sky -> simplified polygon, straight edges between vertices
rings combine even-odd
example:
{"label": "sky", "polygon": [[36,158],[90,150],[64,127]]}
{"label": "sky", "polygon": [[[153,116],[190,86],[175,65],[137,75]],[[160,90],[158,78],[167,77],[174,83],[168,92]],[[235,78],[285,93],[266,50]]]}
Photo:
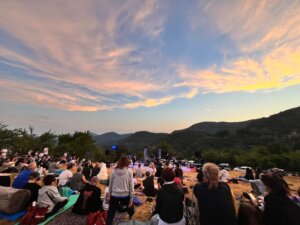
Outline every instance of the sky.
{"label": "sky", "polygon": [[26,128],[33,125],[37,134],[51,130],[57,134],[62,133],[87,130],[99,134],[112,131],[120,133],[125,133],[143,130],[154,132],[170,132],[188,127],[201,121],[239,121],[263,117],[291,108],[300,106],[300,0],[243,0],[201,0],[197,1],[167,0],[88,1],[80,0],[33,0],[0,0],[0,121],[12,128]]}

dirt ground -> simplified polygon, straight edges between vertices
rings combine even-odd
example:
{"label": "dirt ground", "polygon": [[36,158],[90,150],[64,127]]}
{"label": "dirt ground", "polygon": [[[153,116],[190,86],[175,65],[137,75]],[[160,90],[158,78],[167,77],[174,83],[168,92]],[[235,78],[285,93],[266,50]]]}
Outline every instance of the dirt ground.
{"label": "dirt ground", "polygon": [[[134,220],[145,221],[150,220],[151,216],[152,209],[155,203],[151,205],[145,201],[147,197],[138,195],[138,198],[144,203],[140,206],[135,207],[136,212],[134,216],[133,217]],[[231,183],[229,184],[233,191],[236,197],[237,201],[238,201],[243,192],[251,192],[251,186],[250,184],[245,182],[239,181],[239,183],[237,184],[233,184]],[[191,198],[192,194],[192,187],[197,183],[196,178],[197,173],[195,172],[184,172],[184,182],[189,189],[189,193],[185,196]],[[286,176],[285,178],[290,187],[293,194],[296,194],[297,189],[300,187],[300,177],[294,177]],[[242,172],[233,171],[229,171],[230,177],[232,178],[244,175]],[[102,191],[103,194],[106,186],[100,185],[99,186]],[[113,170],[109,169],[108,170],[109,176]],[[156,185],[156,181],[155,179],[155,183]]]}
{"label": "dirt ground", "polygon": [[[142,221],[146,221],[150,219],[151,217],[152,209],[155,203],[151,204],[147,203],[146,201],[147,197],[141,195],[137,195],[143,204],[140,206],[136,206],[135,209],[135,214],[132,219],[135,220]],[[251,192],[251,188],[250,184],[245,182],[239,181],[239,184],[229,184],[235,194],[237,201],[243,192]],[[192,189],[193,187],[196,183],[196,177],[197,173],[195,172],[184,172],[184,182],[189,189],[189,193],[185,195],[187,196],[185,197],[191,197],[192,193]],[[296,194],[297,189],[300,187],[300,177],[298,177],[286,176],[285,178],[290,187],[292,191],[292,194]],[[244,175],[243,173],[234,171],[229,171],[230,177],[233,178],[235,177]],[[14,222],[10,222],[2,220],[0,220],[0,225],[12,225],[16,223]],[[104,195],[104,191],[106,187],[105,185],[99,184],[98,185],[101,189],[102,195]],[[108,169],[108,172],[109,176],[112,172],[112,168]],[[76,168],[73,168],[73,172],[75,172]],[[12,175],[13,178],[16,175]],[[156,185],[156,181],[155,179],[155,183]],[[140,182],[142,182],[141,179]]]}

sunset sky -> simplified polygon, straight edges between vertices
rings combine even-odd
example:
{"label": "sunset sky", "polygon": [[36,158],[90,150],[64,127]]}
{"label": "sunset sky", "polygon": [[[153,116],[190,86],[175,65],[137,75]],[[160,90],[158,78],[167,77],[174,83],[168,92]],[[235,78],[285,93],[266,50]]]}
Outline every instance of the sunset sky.
{"label": "sunset sky", "polygon": [[46,0],[42,1],[0,0],[0,121],[12,128],[34,126],[37,133],[42,133],[50,129],[57,133],[89,130],[99,134],[110,131],[124,133],[145,130],[156,132],[170,132],[177,129],[181,129],[202,121],[241,121],[270,115],[300,105],[300,0],[244,0],[161,1],[143,0],[122,1]]}

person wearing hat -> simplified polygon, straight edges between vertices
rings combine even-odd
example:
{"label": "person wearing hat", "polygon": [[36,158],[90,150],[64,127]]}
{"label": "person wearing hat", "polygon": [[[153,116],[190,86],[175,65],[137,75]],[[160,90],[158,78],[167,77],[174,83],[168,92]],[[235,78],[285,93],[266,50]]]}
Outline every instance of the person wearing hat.
{"label": "person wearing hat", "polygon": [[30,204],[35,201],[37,201],[38,196],[38,192],[41,187],[40,176],[41,175],[37,172],[32,172],[29,178],[29,180],[27,184],[25,185],[24,189],[26,189],[30,191],[31,193]]}

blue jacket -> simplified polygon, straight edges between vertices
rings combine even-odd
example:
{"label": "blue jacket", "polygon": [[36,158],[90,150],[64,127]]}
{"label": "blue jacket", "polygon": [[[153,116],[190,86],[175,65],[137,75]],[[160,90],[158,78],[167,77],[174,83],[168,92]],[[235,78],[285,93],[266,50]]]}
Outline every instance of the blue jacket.
{"label": "blue jacket", "polygon": [[15,179],[12,185],[13,188],[22,189],[23,189],[28,182],[29,180],[30,174],[31,176],[32,171],[28,169],[26,169],[22,171]]}

